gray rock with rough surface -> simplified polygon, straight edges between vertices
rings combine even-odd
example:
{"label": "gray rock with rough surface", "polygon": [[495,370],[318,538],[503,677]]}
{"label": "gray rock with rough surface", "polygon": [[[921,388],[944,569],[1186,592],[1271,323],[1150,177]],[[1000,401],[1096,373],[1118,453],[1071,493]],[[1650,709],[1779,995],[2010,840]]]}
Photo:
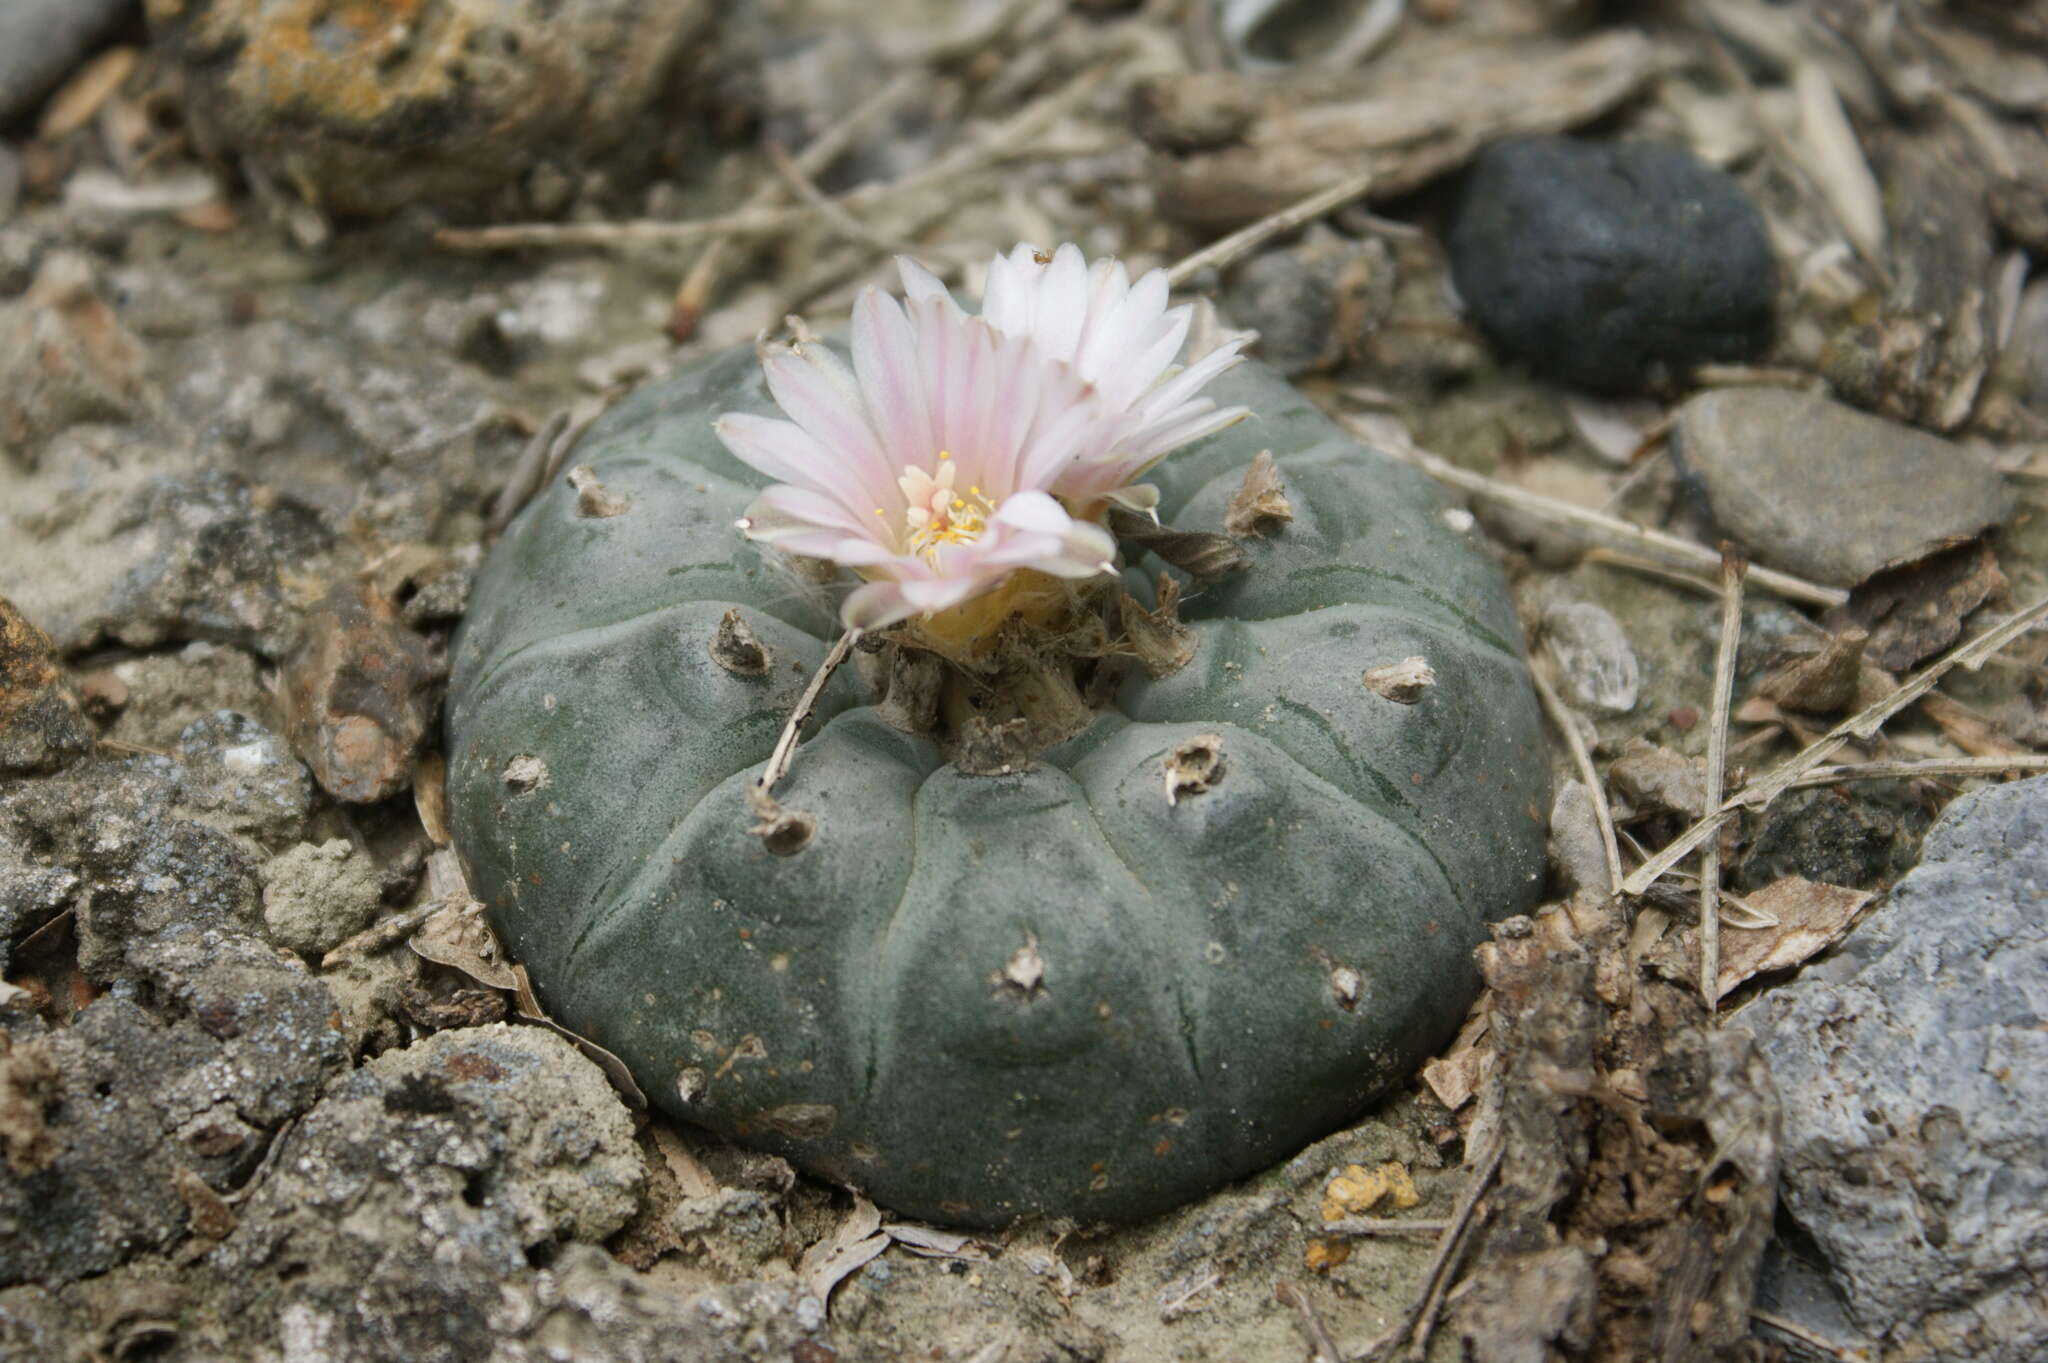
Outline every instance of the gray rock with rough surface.
{"label": "gray rock with rough surface", "polygon": [[271,940],[293,951],[318,957],[366,926],[380,903],[381,894],[375,866],[367,856],[357,855],[349,840],[337,838],[322,844],[303,843],[290,848],[267,864],[262,871],[264,918]]}
{"label": "gray rock with rough surface", "polygon": [[26,111],[66,75],[123,13],[130,0],[9,0],[0,7],[0,123]]}
{"label": "gray rock with rough surface", "polygon": [[2011,499],[2000,476],[1980,459],[1944,439],[1805,393],[1775,388],[1711,390],[1681,407],[1674,429],[1676,455],[1721,529],[1763,563],[1832,586],[1853,587],[1882,569],[1918,560],[1939,549],[1966,541],[2001,523],[2011,513]]}
{"label": "gray rock with rough surface", "polygon": [[1954,802],[1927,839],[1923,861],[1833,955],[1774,993],[1750,1015],[1783,1096],[1783,1204],[1825,1254],[1855,1322],[1904,1357],[1989,1363],[2029,1363],[2048,1355],[2048,1310],[2040,1291],[2048,1272],[2048,991],[2048,777],[1975,792]]}

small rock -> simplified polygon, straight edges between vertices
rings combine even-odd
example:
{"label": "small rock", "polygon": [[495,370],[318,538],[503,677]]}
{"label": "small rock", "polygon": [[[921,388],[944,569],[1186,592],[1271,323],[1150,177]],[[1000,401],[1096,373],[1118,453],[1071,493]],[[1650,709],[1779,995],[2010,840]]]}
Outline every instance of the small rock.
{"label": "small rock", "polygon": [[35,449],[51,435],[80,422],[124,422],[141,414],[147,406],[143,347],[96,290],[92,264],[82,256],[68,251],[52,253],[43,260],[26,295],[0,308],[0,448],[32,464]]}
{"label": "small rock", "polygon": [[1602,836],[1588,786],[1576,779],[1560,782],[1552,807],[1549,825],[1549,856],[1556,878],[1566,895],[1584,889],[1607,891],[1611,888]]}
{"label": "small rock", "polygon": [[337,838],[322,844],[300,843],[273,859],[261,872],[264,921],[271,941],[303,955],[318,957],[365,927],[381,905],[381,889],[375,867],[367,856],[356,856],[349,840]]}
{"label": "small rock", "polygon": [[1774,801],[1755,818],[1748,849],[1736,877],[1737,887],[1746,893],[1789,876],[1861,889],[1880,887],[1911,867],[1929,818],[1911,799],[1868,783],[1851,788],[1851,794],[1827,788],[1793,792]]}
{"label": "small rock", "polygon": [[1674,429],[1675,453],[1721,529],[1763,563],[1829,586],[1852,587],[1885,568],[1907,563],[1981,535],[2010,515],[2011,501],[1998,474],[1970,453],[1940,438],[1815,396],[1787,390],[1747,388],[1705,392],[1680,408]]}
{"label": "small rock", "polygon": [[313,793],[309,774],[279,736],[246,716],[232,711],[219,711],[189,724],[179,738],[179,754],[184,767],[183,804],[215,826],[275,846],[295,838],[310,814]]}
{"label": "small rock", "polygon": [[1384,243],[1375,238],[1357,242],[1322,228],[1309,232],[1299,244],[1259,254],[1232,274],[1220,300],[1222,312],[1236,325],[1259,331],[1258,356],[1290,377],[1327,370],[1341,363],[1361,336],[1376,325],[1392,305],[1395,286],[1394,262]]}
{"label": "small rock", "polygon": [[1625,809],[1616,809],[1616,818],[1634,818],[1673,813],[1695,818],[1705,814],[1706,793],[1703,765],[1672,750],[1635,737],[1627,741],[1608,772],[1615,794],[1627,803]]}
{"label": "small rock", "polygon": [[1762,217],[1736,182],[1678,147],[1645,142],[1589,142],[1560,137],[1528,137],[1496,143],[1480,155],[1463,192],[1449,242],[1453,279],[1470,315],[1499,347],[1557,381],[1597,391],[1639,390],[1702,362],[1752,360],[1772,341],[1776,268]]}
{"label": "small rock", "polygon": [[1639,698],[1640,674],[1636,655],[1619,621],[1603,607],[1583,601],[1553,603],[1545,608],[1541,617],[1544,634],[1562,672],[1568,697],[1581,705],[1609,714],[1625,714],[1633,710]]}
{"label": "small rock", "polygon": [[28,111],[65,76],[128,9],[128,0],[10,0],[0,7],[0,124]]}
{"label": "small rock", "polygon": [[339,585],[306,618],[303,641],[281,670],[280,695],[292,744],[324,789],[342,800],[367,804],[390,797],[410,784],[414,758],[438,706],[437,688],[443,672],[424,639],[398,621],[389,602]]}
{"label": "small rock", "polygon": [[236,152],[328,213],[381,216],[420,203],[473,211],[544,160],[582,164],[617,143],[657,94],[707,14],[699,0],[648,6],[621,0],[427,0],[403,6],[280,7],[265,0],[191,0],[148,7],[156,43],[185,69],[185,109],[215,146]]}
{"label": "small rock", "polygon": [[56,770],[92,750],[95,738],[55,657],[50,639],[5,598],[0,596],[0,776]]}
{"label": "small rock", "polygon": [[2048,777],[1978,791],[1955,801],[1929,836],[1923,861],[1830,957],[1767,996],[1751,1014],[1783,1097],[1783,1205],[1818,1245],[1857,1325],[1884,1340],[1886,1356],[2021,1363],[2048,1355],[2048,1321],[2037,1287],[2048,1270],[2048,1131],[2038,1117],[2048,1106],[2048,937],[2039,907],[2048,890]]}

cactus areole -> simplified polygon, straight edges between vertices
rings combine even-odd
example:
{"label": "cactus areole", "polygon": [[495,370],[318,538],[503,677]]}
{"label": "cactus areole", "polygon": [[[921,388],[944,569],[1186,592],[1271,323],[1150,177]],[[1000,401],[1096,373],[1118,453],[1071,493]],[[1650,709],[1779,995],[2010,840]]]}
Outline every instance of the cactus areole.
{"label": "cactus areole", "polygon": [[[644,388],[606,415],[576,446],[573,470],[528,506],[488,558],[457,642],[448,739],[452,829],[472,888],[554,1019],[620,1055],[656,1105],[916,1216],[989,1227],[1032,1213],[1092,1222],[1150,1215],[1290,1154],[1401,1084],[1454,1033],[1479,987],[1470,954],[1491,921],[1531,907],[1540,883],[1547,766],[1514,618],[1499,574],[1431,483],[1343,434],[1273,373],[1248,362],[1208,384],[1211,397],[1255,414],[1146,469],[1160,519],[1241,565],[1195,581],[1157,556],[1189,560],[1185,546],[1099,532],[1079,514],[1046,542],[1060,558],[944,611],[874,627],[824,687],[767,822],[749,791],[829,648],[861,578],[741,534],[770,480],[728,449],[731,414],[779,415],[752,349],[723,354]],[[895,542],[917,551],[1001,513],[993,493],[949,522],[909,519]],[[887,519],[949,502],[909,473]],[[1121,575],[1090,565],[1099,535]],[[901,617],[903,588],[869,618]]]}

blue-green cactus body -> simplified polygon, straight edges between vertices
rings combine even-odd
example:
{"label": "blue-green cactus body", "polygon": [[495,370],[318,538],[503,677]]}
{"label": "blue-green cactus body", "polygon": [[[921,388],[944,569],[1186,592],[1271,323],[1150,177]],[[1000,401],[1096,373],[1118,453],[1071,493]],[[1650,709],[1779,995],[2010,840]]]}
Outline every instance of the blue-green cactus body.
{"label": "blue-green cactus body", "polygon": [[[575,455],[626,508],[594,517],[561,485],[530,506],[489,558],[458,644],[448,732],[454,833],[474,890],[557,1020],[622,1055],[657,1104],[917,1215],[991,1225],[1031,1212],[1088,1220],[1144,1216],[1286,1155],[1401,1083],[1456,1027],[1478,987],[1470,953],[1490,920],[1529,908],[1539,887],[1548,767],[1503,583],[1422,476],[1349,440],[1271,372],[1248,364],[1216,386],[1257,418],[1175,455],[1156,471],[1166,520],[1215,530],[1255,453],[1272,448],[1295,519],[1247,544],[1251,568],[1191,592],[1183,611],[1201,644],[1191,664],[1167,678],[1126,680],[1109,714],[1020,773],[968,776],[880,718],[852,668],[834,678],[778,799],[816,818],[815,836],[793,856],[765,849],[743,794],[837,630],[830,597],[741,539],[733,523],[760,483],[711,434],[721,410],[772,411],[752,354],[738,351],[646,388],[592,429]],[[1413,705],[1382,698],[1361,681],[1366,669],[1421,655],[1437,680]],[[1205,735],[1220,741],[1221,769],[1207,789],[1168,793],[1168,758]],[[719,620],[734,606],[770,657],[760,675],[713,658]]]}

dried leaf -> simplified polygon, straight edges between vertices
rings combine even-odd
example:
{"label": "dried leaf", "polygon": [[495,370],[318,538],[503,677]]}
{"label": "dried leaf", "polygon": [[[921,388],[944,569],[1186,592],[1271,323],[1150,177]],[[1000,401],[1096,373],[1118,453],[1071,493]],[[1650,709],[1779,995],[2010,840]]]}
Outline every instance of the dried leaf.
{"label": "dried leaf", "polygon": [[1868,661],[1889,672],[1903,672],[1958,640],[1966,617],[1987,600],[2006,591],[2009,584],[1988,544],[1973,543],[1936,552],[1917,562],[1883,571],[1855,589],[1849,604],[1829,613],[1824,622],[1835,630],[1866,629],[1870,636],[1864,655]]}
{"label": "dried leaf", "polygon": [[137,68],[142,56],[141,50],[128,44],[110,48],[85,63],[46,101],[37,128],[37,138],[43,141],[55,141],[85,126]]}
{"label": "dried leaf", "polygon": [[1853,628],[1812,641],[1811,646],[1780,664],[1760,681],[1757,694],[1785,708],[1809,714],[1829,715],[1847,707],[1855,700],[1862,662],[1869,636],[1865,630]]}
{"label": "dried leaf", "polygon": [[456,970],[480,984],[503,991],[517,991],[520,982],[513,967],[504,962],[494,935],[482,916],[482,904],[465,896],[452,898],[409,939],[409,947],[421,958]]}
{"label": "dried leaf", "polygon": [[446,765],[444,755],[436,749],[421,753],[415,765],[412,780],[416,811],[425,833],[436,848],[446,848],[452,842],[447,822]]}
{"label": "dried leaf", "polygon": [[174,1189],[187,1207],[189,1225],[194,1234],[212,1240],[223,1240],[237,1227],[239,1218],[231,1205],[194,1170],[178,1165],[173,1174]]}
{"label": "dried leaf", "polygon": [[1209,580],[1250,567],[1251,560],[1234,537],[1223,533],[1179,530],[1156,523],[1151,517],[1113,506],[1108,515],[1108,527],[1118,539],[1139,550],[1155,553],[1160,559],[1200,580]]}
{"label": "dried leaf", "polygon": [[798,1265],[798,1276],[808,1293],[829,1305],[833,1289],[845,1278],[882,1253],[891,1242],[891,1236],[882,1231],[880,1211],[863,1196],[855,1193],[855,1205],[831,1236],[814,1244],[805,1251]]}
{"label": "dried leaf", "polygon": [[925,1257],[983,1261],[990,1258],[988,1246],[968,1235],[926,1226],[903,1223],[892,1223],[881,1227],[884,1233],[911,1253]]}
{"label": "dried leaf", "polygon": [[1744,897],[1747,908],[1778,920],[1774,927],[1750,928],[1725,922],[1721,935],[1720,991],[1724,994],[1753,975],[1792,968],[1841,939],[1860,910],[1874,897],[1871,892],[1811,881],[1796,876],[1784,878]]}
{"label": "dried leaf", "polygon": [[667,1166],[676,1179],[683,1200],[716,1196],[720,1191],[720,1185],[715,1177],[695,1156],[677,1133],[663,1122],[651,1124],[652,1137]]}
{"label": "dried leaf", "polygon": [[1279,478],[1271,450],[1261,450],[1248,467],[1242,485],[1229,501],[1224,520],[1225,531],[1236,537],[1254,536],[1263,537],[1275,534],[1294,519],[1294,512]]}

